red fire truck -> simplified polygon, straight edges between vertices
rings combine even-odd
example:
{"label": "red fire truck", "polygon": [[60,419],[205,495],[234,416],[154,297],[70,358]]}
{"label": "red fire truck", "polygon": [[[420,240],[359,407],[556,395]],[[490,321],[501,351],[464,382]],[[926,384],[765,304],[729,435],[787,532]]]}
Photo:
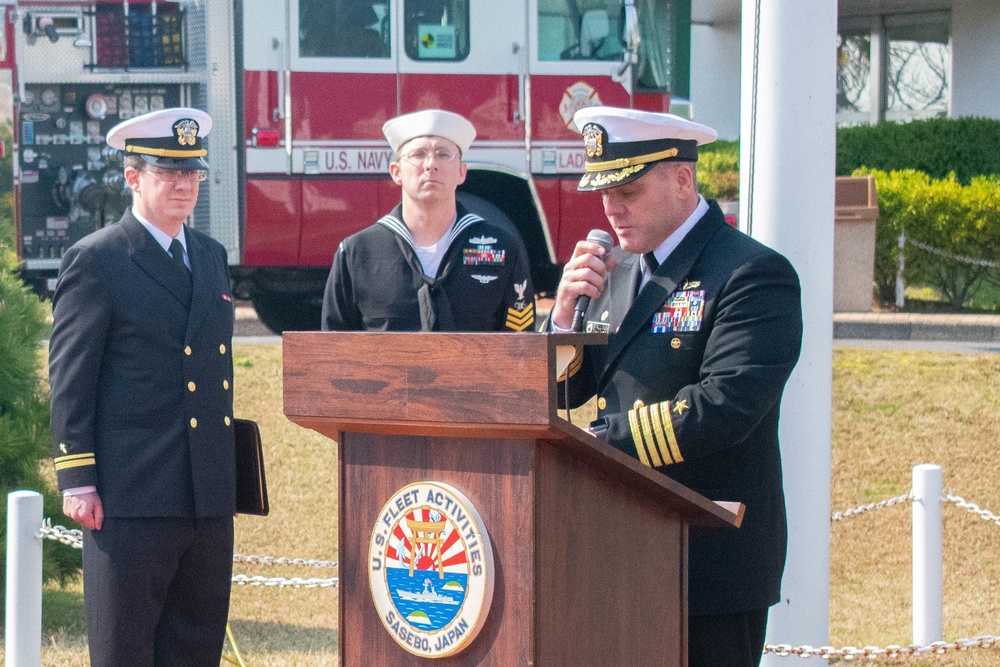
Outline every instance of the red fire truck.
{"label": "red fire truck", "polygon": [[13,71],[16,212],[25,274],[40,286],[51,285],[64,251],[86,233],[117,220],[129,202],[118,154],[102,142],[108,129],[124,118],[179,103],[207,109],[215,123],[208,142],[211,173],[190,224],[211,234],[229,250],[236,295],[252,300],[262,320],[274,330],[317,328],[319,302],[333,252],[342,238],[372,223],[396,204],[401,194],[387,175],[391,153],[379,130],[389,117],[423,108],[442,107],[463,114],[477,126],[478,138],[465,156],[469,173],[459,195],[469,208],[518,228],[529,250],[537,289],[554,289],[560,264],[591,228],[607,225],[595,196],[575,192],[585,155],[571,115],[580,107],[597,103],[666,111],[670,98],[688,96],[690,0],[321,0],[122,0],[60,1],[0,0],[6,15],[0,66]]}

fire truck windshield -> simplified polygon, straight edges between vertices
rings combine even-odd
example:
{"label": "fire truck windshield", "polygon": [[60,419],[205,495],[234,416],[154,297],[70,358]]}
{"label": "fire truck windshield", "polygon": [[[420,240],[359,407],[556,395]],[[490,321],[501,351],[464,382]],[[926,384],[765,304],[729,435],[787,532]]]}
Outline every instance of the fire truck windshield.
{"label": "fire truck windshield", "polygon": [[388,7],[385,3],[373,3],[360,0],[349,0],[333,3],[328,0],[299,0],[299,27],[300,55],[304,57],[333,57],[386,58],[390,56]]}

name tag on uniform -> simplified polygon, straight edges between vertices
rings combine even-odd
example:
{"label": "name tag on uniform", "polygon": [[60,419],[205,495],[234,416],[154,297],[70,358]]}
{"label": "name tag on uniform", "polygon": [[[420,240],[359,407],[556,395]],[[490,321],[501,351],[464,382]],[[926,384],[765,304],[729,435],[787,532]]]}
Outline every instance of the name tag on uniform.
{"label": "name tag on uniform", "polygon": [[686,332],[699,331],[702,323],[705,295],[705,290],[686,290],[672,294],[662,309],[653,316],[651,333]]}

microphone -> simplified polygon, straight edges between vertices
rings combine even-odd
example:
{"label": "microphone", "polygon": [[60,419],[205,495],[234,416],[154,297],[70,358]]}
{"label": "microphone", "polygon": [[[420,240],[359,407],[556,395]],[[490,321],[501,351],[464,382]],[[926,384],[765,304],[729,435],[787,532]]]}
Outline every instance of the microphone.
{"label": "microphone", "polygon": [[[571,332],[582,332],[584,323],[585,314],[590,302],[590,297],[584,294],[579,296],[576,302],[573,321],[571,328]],[[614,247],[614,241],[609,233],[600,229],[593,229],[588,234],[586,240],[599,245],[604,248],[606,252],[600,259],[606,260],[607,254]]]}

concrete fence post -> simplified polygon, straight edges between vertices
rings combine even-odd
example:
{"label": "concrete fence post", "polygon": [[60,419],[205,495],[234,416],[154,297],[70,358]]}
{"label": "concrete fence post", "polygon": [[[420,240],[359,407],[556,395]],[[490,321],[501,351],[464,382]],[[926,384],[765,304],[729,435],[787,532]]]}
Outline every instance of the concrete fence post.
{"label": "concrete fence post", "polygon": [[8,493],[7,518],[7,537],[5,639],[5,658],[7,667],[39,667],[41,662],[42,540],[40,534],[43,517],[43,497],[38,492],[22,490]]}
{"label": "concrete fence post", "polygon": [[905,280],[904,276],[905,268],[905,254],[906,238],[904,231],[898,238],[897,246],[899,251],[897,257],[896,295],[895,300],[895,307],[902,309],[905,305]]}
{"label": "concrete fence post", "polygon": [[914,467],[912,473],[913,504],[912,521],[912,561],[913,595],[912,606],[913,644],[924,645],[943,640],[943,591],[942,538],[942,468],[934,464],[921,464]]}

